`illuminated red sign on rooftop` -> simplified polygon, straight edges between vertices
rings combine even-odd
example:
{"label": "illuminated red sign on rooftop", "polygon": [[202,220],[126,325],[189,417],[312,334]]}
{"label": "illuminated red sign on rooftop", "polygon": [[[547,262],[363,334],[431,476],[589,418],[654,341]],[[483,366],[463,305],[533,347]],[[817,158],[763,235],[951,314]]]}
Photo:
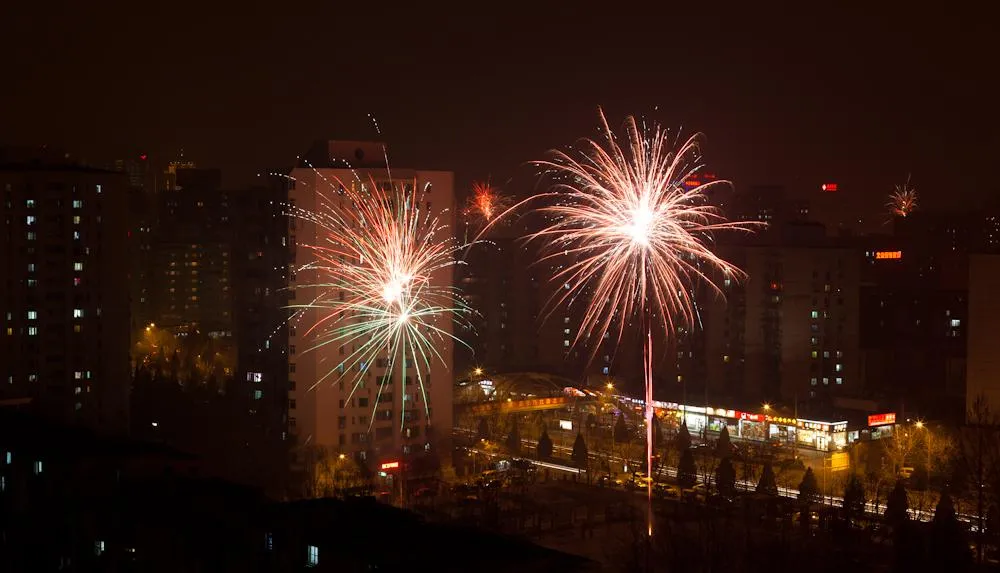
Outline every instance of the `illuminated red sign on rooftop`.
{"label": "illuminated red sign on rooftop", "polygon": [[838,183],[826,183],[821,186],[822,191],[827,192],[834,192],[838,191]]}
{"label": "illuminated red sign on rooftop", "polygon": [[381,470],[396,469],[400,466],[400,461],[393,461],[391,462],[386,462],[381,464],[380,468]]}
{"label": "illuminated red sign on rooftop", "polygon": [[896,413],[886,413],[882,414],[868,415],[868,426],[877,426],[895,424],[896,420]]}

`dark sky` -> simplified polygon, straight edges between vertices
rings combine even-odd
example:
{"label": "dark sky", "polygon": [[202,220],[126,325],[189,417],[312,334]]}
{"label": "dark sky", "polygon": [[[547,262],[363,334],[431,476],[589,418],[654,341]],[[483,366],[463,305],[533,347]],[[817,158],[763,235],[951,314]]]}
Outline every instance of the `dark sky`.
{"label": "dark sky", "polygon": [[463,9],[427,8],[440,2],[323,2],[7,2],[0,10],[0,43],[5,63],[0,95],[0,141],[21,144],[48,143],[96,161],[147,151],[157,163],[173,158],[179,148],[202,166],[223,167],[229,185],[246,183],[259,168],[288,165],[316,138],[374,138],[366,114],[376,114],[396,165],[453,169],[461,184],[488,176],[502,183],[549,149],[595,133],[597,105],[604,105],[615,125],[629,112],[708,134],[707,160],[712,170],[741,184],[782,183],[806,193],[825,181],[838,181],[847,200],[881,205],[887,192],[910,171],[926,205],[950,206],[959,200],[980,200],[999,191],[990,168],[1000,156],[996,84],[997,58],[993,15],[934,3],[934,13],[913,2],[855,12],[767,11],[761,3],[742,3],[734,12],[716,3],[704,8],[638,10],[622,2],[446,3]]}

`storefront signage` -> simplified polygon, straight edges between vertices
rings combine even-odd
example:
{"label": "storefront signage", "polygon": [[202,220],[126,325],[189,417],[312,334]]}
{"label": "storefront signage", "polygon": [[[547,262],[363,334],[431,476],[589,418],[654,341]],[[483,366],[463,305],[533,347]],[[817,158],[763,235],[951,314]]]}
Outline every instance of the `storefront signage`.
{"label": "storefront signage", "polygon": [[392,462],[386,462],[381,464],[380,469],[384,471],[391,469],[398,469],[400,465],[400,461],[394,461]]}

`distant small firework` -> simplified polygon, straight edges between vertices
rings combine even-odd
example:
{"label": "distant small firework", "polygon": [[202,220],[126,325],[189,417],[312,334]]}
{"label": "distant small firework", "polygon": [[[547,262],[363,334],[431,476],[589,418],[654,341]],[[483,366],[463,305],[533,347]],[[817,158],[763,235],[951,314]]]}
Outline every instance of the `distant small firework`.
{"label": "distant small firework", "polygon": [[472,188],[472,195],[469,199],[465,213],[470,221],[478,221],[483,227],[492,225],[496,219],[506,212],[512,203],[509,198],[501,194],[488,183],[474,182]]}
{"label": "distant small firework", "polygon": [[890,194],[889,199],[886,205],[893,217],[906,217],[913,213],[918,207],[918,199],[916,191],[910,184],[909,176],[906,183],[902,185],[897,185],[894,192]]}

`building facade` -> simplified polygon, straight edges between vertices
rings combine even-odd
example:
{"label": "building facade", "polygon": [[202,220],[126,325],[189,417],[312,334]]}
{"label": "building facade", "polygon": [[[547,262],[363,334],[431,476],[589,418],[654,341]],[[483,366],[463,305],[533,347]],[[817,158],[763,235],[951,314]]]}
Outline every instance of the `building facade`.
{"label": "building facade", "polygon": [[[423,396],[411,375],[400,381],[397,373],[386,370],[390,357],[380,356],[375,364],[357,364],[352,368],[345,363],[354,349],[332,344],[316,347],[310,328],[322,318],[318,310],[305,308],[288,323],[288,426],[300,444],[311,444],[354,455],[370,463],[431,448],[447,441],[452,427],[452,404],[454,341],[446,336],[434,347],[442,360],[432,359],[429,372],[421,372],[432,417],[426,419]],[[392,168],[391,177],[385,166],[382,144],[369,142],[324,141],[316,143],[290,175],[289,202],[295,207],[313,213],[328,209],[350,209],[350,204],[328,202],[322,197],[337,198],[339,185],[391,185],[395,192],[410,193],[419,190],[429,212],[448,227],[443,232],[454,232],[455,203],[452,172]],[[309,266],[314,260],[309,247],[323,244],[322,232],[312,221],[291,217],[288,222],[290,305],[303,304],[318,295],[316,286],[325,280],[321,272]],[[430,280],[439,287],[450,287],[454,282],[452,266],[434,271]],[[451,318],[443,316],[436,326],[446,333],[454,332]],[[361,386],[352,394],[352,385],[360,378]],[[379,393],[382,381],[389,381]]]}
{"label": "building facade", "polygon": [[79,423],[112,433],[126,430],[128,417],[129,359],[129,309],[126,204],[127,180],[123,174],[88,168],[58,157],[0,164],[0,185],[3,231],[0,235],[0,264],[4,277],[0,282],[0,303],[3,321],[0,333],[0,367],[3,383],[0,387],[0,399],[31,399],[32,406],[47,417],[65,423]]}

